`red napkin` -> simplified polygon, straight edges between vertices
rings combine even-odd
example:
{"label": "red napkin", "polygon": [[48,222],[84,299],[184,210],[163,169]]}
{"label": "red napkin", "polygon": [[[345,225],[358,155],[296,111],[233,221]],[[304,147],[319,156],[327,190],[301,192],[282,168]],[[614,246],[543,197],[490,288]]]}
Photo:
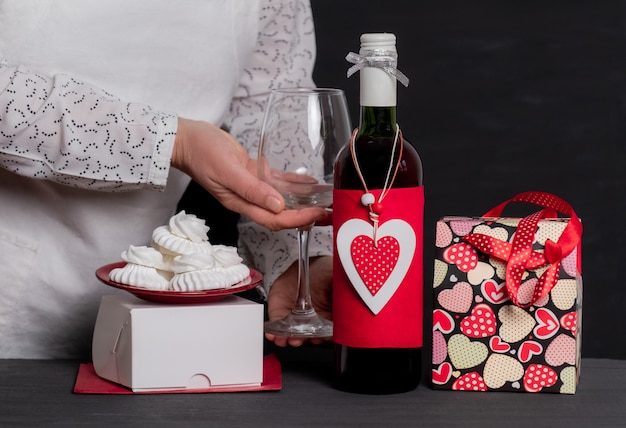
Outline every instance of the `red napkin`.
{"label": "red napkin", "polygon": [[100,377],[95,372],[92,363],[84,363],[80,365],[74,388],[74,393],[83,394],[152,394],[175,393],[198,393],[221,392],[260,391],[274,391],[282,389],[282,377],[280,361],[274,354],[264,356],[263,362],[263,383],[258,386],[241,386],[219,387],[204,389],[197,389],[191,390],[187,389],[160,391],[149,391],[135,392],[128,388]]}

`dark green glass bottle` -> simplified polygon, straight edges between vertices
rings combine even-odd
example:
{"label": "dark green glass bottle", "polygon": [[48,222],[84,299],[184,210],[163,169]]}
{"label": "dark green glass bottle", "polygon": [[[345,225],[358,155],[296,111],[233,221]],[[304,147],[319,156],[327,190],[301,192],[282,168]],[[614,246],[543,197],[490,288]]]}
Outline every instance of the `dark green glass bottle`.
{"label": "dark green glass bottle", "polygon": [[[391,197],[383,199],[380,205],[385,208],[380,216],[381,232],[386,221],[393,218],[403,220],[413,225],[417,241],[410,270],[389,302],[376,314],[358,307],[360,300],[355,295],[354,277],[348,278],[337,252],[337,241],[335,247],[333,313],[335,336],[335,357],[334,386],[338,389],[357,393],[382,394],[402,392],[414,389],[419,384],[421,375],[422,304],[422,233],[423,211],[422,163],[416,149],[398,132],[396,118],[396,79],[379,67],[366,65],[361,71],[361,102],[359,128],[354,140],[354,156],[348,147],[340,153],[335,164],[334,224],[336,240],[338,228],[353,216],[337,210],[352,209],[355,203],[344,203],[346,191],[355,191],[353,199],[369,190],[378,195],[386,186],[391,188],[389,195],[396,189],[404,189],[420,196],[396,208],[392,217],[384,218]],[[395,56],[395,35],[385,34],[362,34],[360,56]],[[367,331],[359,331],[360,325],[378,335],[389,334],[396,337],[370,343]],[[398,307],[407,312],[396,321],[391,311]],[[406,331],[414,338],[406,342],[398,332],[404,329],[420,331]],[[409,295],[410,302],[394,302]],[[391,176],[397,164],[397,171],[391,184]],[[394,146],[397,138],[402,147]],[[367,211],[367,206],[354,209]],[[403,294],[399,290],[410,290]],[[367,221],[367,212],[363,218]]]}

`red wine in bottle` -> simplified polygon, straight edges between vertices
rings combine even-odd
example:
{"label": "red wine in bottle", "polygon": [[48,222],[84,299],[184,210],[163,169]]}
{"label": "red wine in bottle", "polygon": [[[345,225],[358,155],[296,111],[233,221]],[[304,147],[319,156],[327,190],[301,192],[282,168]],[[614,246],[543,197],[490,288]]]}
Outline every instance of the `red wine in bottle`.
{"label": "red wine in bottle", "polygon": [[418,153],[399,131],[396,121],[396,78],[383,69],[383,64],[395,67],[397,59],[394,34],[362,34],[360,55],[368,61],[361,71],[361,102],[359,128],[350,147],[346,147],[338,156],[335,165],[333,208],[333,222],[335,237],[333,280],[333,313],[335,352],[334,386],[338,389],[355,393],[382,394],[402,392],[414,389],[419,384],[421,373],[423,290],[422,249],[423,207],[422,165]]}

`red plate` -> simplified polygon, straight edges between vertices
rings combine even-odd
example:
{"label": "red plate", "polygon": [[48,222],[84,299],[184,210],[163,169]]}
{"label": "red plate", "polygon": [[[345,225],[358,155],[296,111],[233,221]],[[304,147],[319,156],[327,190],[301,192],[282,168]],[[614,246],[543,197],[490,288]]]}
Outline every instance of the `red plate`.
{"label": "red plate", "polygon": [[250,268],[250,276],[242,281],[228,288],[224,288],[189,292],[185,292],[166,290],[154,290],[122,284],[109,280],[109,272],[115,268],[124,267],[127,263],[122,261],[105,265],[96,270],[96,275],[98,279],[107,285],[124,290],[144,300],[161,303],[176,304],[193,304],[213,302],[232,294],[239,293],[253,288],[262,283],[263,278],[260,272]]}

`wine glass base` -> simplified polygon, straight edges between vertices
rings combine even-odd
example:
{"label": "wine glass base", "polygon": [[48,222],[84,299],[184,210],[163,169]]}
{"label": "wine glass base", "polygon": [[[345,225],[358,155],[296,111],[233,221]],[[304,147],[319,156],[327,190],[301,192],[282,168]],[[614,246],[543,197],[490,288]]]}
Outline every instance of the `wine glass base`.
{"label": "wine glass base", "polygon": [[292,313],[282,319],[264,322],[264,332],[278,336],[289,337],[316,338],[331,338],[333,334],[333,322],[322,318],[314,312],[305,314]]}

